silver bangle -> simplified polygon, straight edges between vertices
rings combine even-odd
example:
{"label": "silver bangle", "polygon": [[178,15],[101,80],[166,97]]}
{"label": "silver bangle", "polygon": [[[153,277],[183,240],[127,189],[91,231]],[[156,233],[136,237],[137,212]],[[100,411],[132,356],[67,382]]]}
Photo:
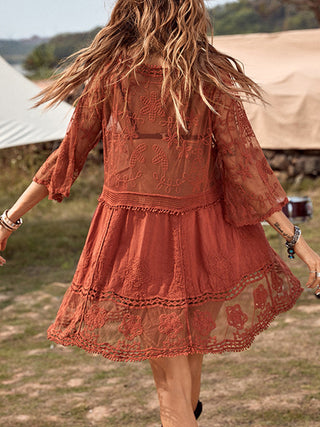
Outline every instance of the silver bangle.
{"label": "silver bangle", "polygon": [[294,229],[294,235],[291,241],[286,241],[285,245],[286,245],[289,259],[294,259],[294,253],[295,255],[294,247],[298,241],[301,235],[301,229],[297,226],[295,224]]}

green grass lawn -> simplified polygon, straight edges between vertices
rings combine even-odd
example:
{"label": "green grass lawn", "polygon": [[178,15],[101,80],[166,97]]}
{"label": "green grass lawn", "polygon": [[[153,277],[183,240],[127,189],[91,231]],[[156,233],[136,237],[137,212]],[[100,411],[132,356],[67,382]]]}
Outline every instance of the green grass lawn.
{"label": "green grass lawn", "polygon": [[[45,200],[24,217],[25,222],[19,231],[13,234],[4,253],[7,264],[0,272],[1,325],[0,330],[0,416],[2,425],[43,427],[48,426],[160,426],[157,399],[149,363],[119,363],[107,361],[100,356],[90,355],[77,348],[64,348],[46,340],[46,330],[54,318],[60,303],[75,270],[102,185],[102,167],[89,164],[74,185],[71,197],[61,204]],[[203,427],[220,426],[320,426],[320,381],[319,358],[320,301],[307,289],[292,310],[278,317],[266,332],[257,337],[252,347],[246,352],[204,357],[202,398],[204,410],[199,425]],[[320,252],[320,180],[303,182],[287,189],[289,195],[310,195],[314,204],[314,218],[301,226],[304,236],[314,249]],[[32,174],[8,167],[2,174],[0,185],[0,205],[3,209],[11,205],[31,180]],[[287,262],[302,282],[307,280],[307,268],[298,260]],[[266,232],[272,246],[285,257],[283,246],[273,229],[266,227]]]}

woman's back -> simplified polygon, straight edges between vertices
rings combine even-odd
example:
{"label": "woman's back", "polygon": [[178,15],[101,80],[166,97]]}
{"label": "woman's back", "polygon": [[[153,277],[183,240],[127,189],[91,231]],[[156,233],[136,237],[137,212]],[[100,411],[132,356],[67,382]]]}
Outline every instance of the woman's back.
{"label": "woman's back", "polygon": [[[105,145],[105,190],[138,193],[166,198],[166,202],[168,209],[171,201],[174,208],[178,201],[172,201],[172,197],[191,197],[190,203],[197,203],[196,199],[199,195],[208,192],[213,183],[212,154],[212,122],[208,107],[204,103],[199,94],[194,94],[183,107],[188,132],[181,131],[180,139],[177,135],[174,107],[170,101],[163,105],[161,101],[162,66],[144,64],[138,67],[136,74],[115,84],[110,97],[110,117],[107,127],[103,129]],[[128,197],[135,198],[134,194]]]}

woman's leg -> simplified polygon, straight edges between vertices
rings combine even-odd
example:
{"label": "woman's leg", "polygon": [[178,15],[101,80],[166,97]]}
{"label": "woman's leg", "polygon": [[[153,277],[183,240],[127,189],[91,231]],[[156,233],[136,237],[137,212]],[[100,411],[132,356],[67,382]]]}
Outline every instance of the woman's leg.
{"label": "woman's leg", "polygon": [[149,359],[157,389],[160,406],[160,414],[163,427],[195,427],[198,425],[193,414],[194,409],[192,405],[192,376],[188,356],[177,356],[175,357],[169,357],[154,359]]}
{"label": "woman's leg", "polygon": [[194,411],[195,410],[199,399],[201,383],[201,374],[202,368],[203,354],[191,354],[187,356],[188,358],[191,374],[192,387],[191,392],[192,407]]}

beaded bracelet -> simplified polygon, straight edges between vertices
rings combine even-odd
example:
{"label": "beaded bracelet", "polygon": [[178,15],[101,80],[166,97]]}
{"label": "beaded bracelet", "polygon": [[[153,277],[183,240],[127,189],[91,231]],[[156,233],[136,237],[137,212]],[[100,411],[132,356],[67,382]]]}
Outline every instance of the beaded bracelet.
{"label": "beaded bracelet", "polygon": [[301,235],[301,229],[297,226],[295,224],[294,229],[294,235],[291,241],[287,241],[285,244],[287,248],[288,256],[289,259],[294,259],[294,253],[295,255],[294,247],[295,245],[298,241]]}
{"label": "beaded bracelet", "polygon": [[9,231],[14,231],[18,229],[22,224],[23,222],[22,218],[20,218],[15,222],[13,222],[9,219],[8,214],[8,209],[4,211],[0,218],[0,224]]}

